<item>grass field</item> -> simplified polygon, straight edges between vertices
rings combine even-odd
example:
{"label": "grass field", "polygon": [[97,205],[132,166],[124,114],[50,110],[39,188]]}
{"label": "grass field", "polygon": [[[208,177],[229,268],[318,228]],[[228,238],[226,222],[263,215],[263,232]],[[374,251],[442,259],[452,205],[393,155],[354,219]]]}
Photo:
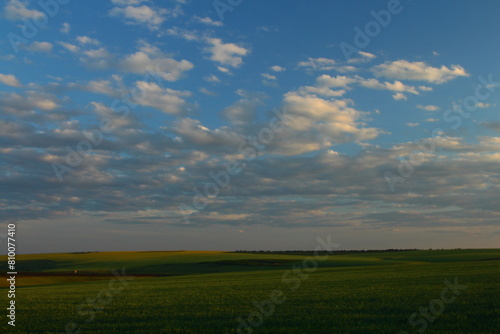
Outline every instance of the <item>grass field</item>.
{"label": "grass field", "polygon": [[[25,255],[18,256],[18,270],[25,273],[17,276],[16,306],[17,316],[14,330],[3,321],[1,332],[30,333],[304,333],[500,333],[500,250],[479,250],[447,250],[338,254],[332,254],[326,260],[315,261],[311,254],[296,255],[213,252],[121,252]],[[2,305],[7,305],[7,283],[2,281],[1,296]],[[0,258],[0,270],[5,271],[6,256]],[[123,269],[126,275],[135,277],[121,277]]]}

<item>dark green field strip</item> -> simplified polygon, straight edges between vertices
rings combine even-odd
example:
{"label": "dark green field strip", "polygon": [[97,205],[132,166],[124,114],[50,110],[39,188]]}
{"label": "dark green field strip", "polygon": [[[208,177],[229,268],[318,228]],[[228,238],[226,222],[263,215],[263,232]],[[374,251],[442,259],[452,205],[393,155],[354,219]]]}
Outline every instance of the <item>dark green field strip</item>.
{"label": "dark green field strip", "polygon": [[446,305],[443,311],[434,321],[427,324],[425,333],[495,333],[500,326],[500,293],[498,281],[500,266],[496,261],[458,261],[425,263],[418,261],[395,265],[386,260],[365,259],[361,262],[368,261],[387,264],[355,266],[336,266],[319,268],[301,281],[296,290],[290,288],[294,285],[283,281],[283,276],[295,263],[291,263],[273,270],[258,270],[239,272],[200,274],[172,277],[138,278],[130,281],[123,291],[113,296],[109,304],[103,305],[93,314],[95,318],[88,322],[92,309],[84,305],[87,300],[95,300],[100,292],[109,288],[109,281],[91,282],[18,289],[19,323],[16,331],[34,333],[64,332],[64,326],[71,321],[77,324],[83,333],[237,333],[238,318],[245,319],[257,309],[253,302],[261,303],[269,299],[272,292],[278,288],[287,299],[283,304],[275,305],[272,314],[265,318],[261,326],[253,328],[255,333],[398,333],[402,330],[415,334],[417,327],[410,326],[408,319],[414,313],[429,306],[430,302],[439,298],[445,286],[444,280],[453,281],[456,277],[459,283],[467,286],[456,298],[455,302]]}

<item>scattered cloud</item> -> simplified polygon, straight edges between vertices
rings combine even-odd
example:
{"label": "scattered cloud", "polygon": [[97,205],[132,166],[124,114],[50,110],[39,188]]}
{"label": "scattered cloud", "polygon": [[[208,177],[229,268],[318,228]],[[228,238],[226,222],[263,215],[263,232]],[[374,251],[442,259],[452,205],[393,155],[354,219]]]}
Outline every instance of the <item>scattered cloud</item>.
{"label": "scattered cloud", "polygon": [[[150,31],[157,31],[160,27],[162,23],[166,20],[166,15],[168,14],[168,10],[161,8],[153,8],[149,6],[145,5],[137,6],[132,6],[130,5],[123,8],[119,7],[115,7],[110,10],[109,13],[110,16],[115,17],[122,18],[126,24],[142,25],[147,27]],[[119,1],[122,2],[129,2],[127,1]]]}
{"label": "scattered cloud", "polygon": [[242,62],[242,57],[246,56],[250,51],[250,50],[232,43],[223,43],[221,39],[215,38],[209,38],[207,41],[211,46],[206,49],[211,55],[210,59],[222,65],[234,67],[236,68],[241,66]]}
{"label": "scattered cloud", "polygon": [[420,105],[420,104],[416,106],[417,108],[427,111],[436,111],[440,109],[440,108],[434,105]]}
{"label": "scattered cloud", "polygon": [[453,65],[449,68],[443,65],[439,68],[430,66],[423,62],[412,62],[405,60],[399,60],[397,61],[389,62],[373,67],[372,71],[377,76],[393,79],[408,80],[425,81],[430,83],[441,84],[461,76],[465,77],[470,76],[461,65]]}
{"label": "scattered cloud", "polygon": [[19,81],[14,75],[10,74],[0,74],[0,83],[2,83],[9,86],[16,87],[21,87],[21,83]]}
{"label": "scattered cloud", "polygon": [[27,8],[28,1],[20,0],[8,0],[8,1],[4,8],[4,14],[7,19],[12,20],[16,20],[31,19],[46,16],[43,12],[36,10]]}
{"label": "scattered cloud", "polygon": [[204,17],[194,16],[193,19],[194,22],[202,23],[206,25],[219,27],[224,25],[223,24],[221,21],[215,21],[213,20],[209,17]]}

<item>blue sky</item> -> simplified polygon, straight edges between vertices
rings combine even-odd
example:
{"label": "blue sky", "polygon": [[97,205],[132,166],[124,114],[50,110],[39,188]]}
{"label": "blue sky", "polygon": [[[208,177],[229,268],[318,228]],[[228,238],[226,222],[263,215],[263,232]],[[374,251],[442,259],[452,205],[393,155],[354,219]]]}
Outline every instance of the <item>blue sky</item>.
{"label": "blue sky", "polygon": [[0,7],[0,164],[2,224],[17,222],[21,252],[189,249],[223,250],[246,249],[313,249],[317,236],[328,234],[345,249],[403,248],[498,247],[500,212],[498,208],[500,145],[500,79],[498,2],[370,1],[211,1],[169,0],[45,1],[7,0]]}

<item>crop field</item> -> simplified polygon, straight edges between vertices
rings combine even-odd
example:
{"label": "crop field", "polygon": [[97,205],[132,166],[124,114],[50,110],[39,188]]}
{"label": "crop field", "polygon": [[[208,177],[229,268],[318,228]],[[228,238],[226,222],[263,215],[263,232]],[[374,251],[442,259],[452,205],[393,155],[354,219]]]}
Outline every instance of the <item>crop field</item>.
{"label": "crop field", "polygon": [[[316,257],[312,254],[202,252],[194,251],[164,252],[120,252],[19,255],[16,298],[16,327],[12,329],[2,322],[2,332],[29,333],[219,333],[302,333],[445,333],[497,333],[500,326],[500,249],[482,249],[478,250],[440,250],[321,254]],[[8,288],[4,279],[1,286],[2,305],[6,305]],[[6,262],[5,256],[0,258],[1,264]]]}

